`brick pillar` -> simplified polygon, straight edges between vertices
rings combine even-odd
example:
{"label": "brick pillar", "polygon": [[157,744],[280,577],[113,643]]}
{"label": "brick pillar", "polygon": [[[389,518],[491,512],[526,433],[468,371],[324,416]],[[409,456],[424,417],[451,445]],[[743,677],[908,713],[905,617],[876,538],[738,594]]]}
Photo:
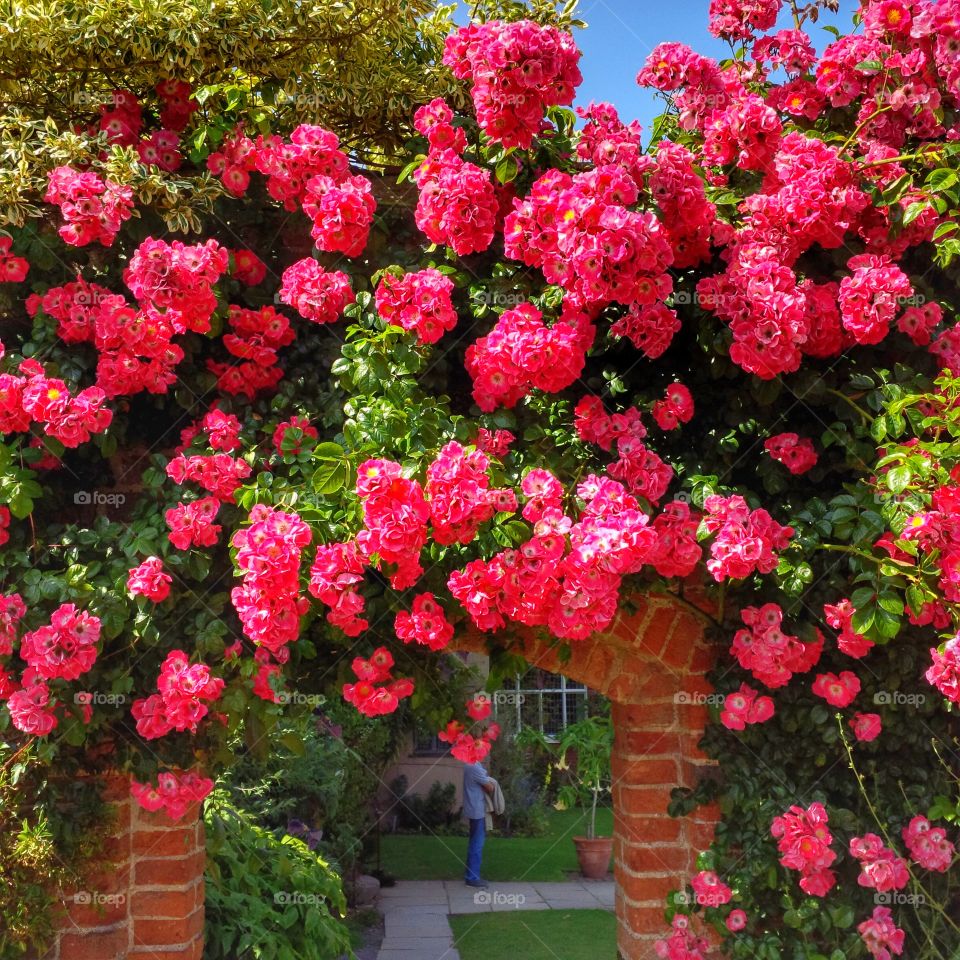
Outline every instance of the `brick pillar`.
{"label": "brick pillar", "polygon": [[172,821],[162,812],[145,812],[129,797],[129,779],[117,776],[106,781],[104,797],[116,811],[113,834],[105,841],[101,865],[90,871],[82,886],[63,897],[64,912],[58,937],[43,960],[201,960],[203,952],[205,840],[199,805],[195,805],[180,821]]}
{"label": "brick pillar", "polygon": [[615,735],[612,763],[614,822],[614,860],[619,953],[623,960],[647,960],[654,957],[653,942],[668,932],[664,917],[665,897],[672,889],[683,889],[696,871],[696,856],[710,844],[718,812],[712,808],[700,808],[688,817],[672,818],[667,812],[672,790],[678,786],[695,786],[701,766],[710,761],[696,747],[703,728],[698,716],[685,717],[684,705],[671,702],[638,704],[612,704]]}

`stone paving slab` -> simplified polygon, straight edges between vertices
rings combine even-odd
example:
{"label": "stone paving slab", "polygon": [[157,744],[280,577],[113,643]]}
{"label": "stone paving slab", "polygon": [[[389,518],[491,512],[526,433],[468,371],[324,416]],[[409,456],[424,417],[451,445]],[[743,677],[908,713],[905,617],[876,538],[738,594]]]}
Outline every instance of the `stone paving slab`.
{"label": "stone paving slab", "polygon": [[447,918],[448,914],[475,914],[521,910],[614,909],[614,885],[612,881],[580,881],[545,883],[506,882],[492,884],[486,889],[468,887],[460,880],[442,881],[400,881],[395,887],[382,889],[378,906],[385,919],[385,935],[377,960],[460,960]]}

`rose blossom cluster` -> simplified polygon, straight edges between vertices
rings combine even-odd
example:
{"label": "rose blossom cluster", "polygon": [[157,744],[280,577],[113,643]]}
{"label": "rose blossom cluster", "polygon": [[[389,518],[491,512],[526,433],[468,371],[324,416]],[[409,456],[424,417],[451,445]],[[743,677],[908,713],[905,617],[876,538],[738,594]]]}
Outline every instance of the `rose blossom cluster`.
{"label": "rose blossom cluster", "polygon": [[449,623],[442,608],[431,592],[419,594],[414,598],[411,611],[399,611],[395,618],[395,630],[397,637],[407,643],[415,642],[435,651],[443,650],[452,639],[454,634],[453,625]]}
{"label": "rose blossom cluster", "polygon": [[503,429],[493,431],[480,427],[478,433],[475,444],[478,449],[491,456],[503,459],[509,452],[509,447],[517,437],[510,431]]}
{"label": "rose blossom cluster", "polygon": [[458,79],[469,80],[478,124],[490,139],[507,147],[529,149],[549,107],[571,104],[582,77],[578,67],[580,53],[571,35],[552,26],[541,26],[529,20],[507,23],[495,20],[463,27],[447,38],[443,61]]}
{"label": "rose blossom cluster", "polygon": [[867,950],[875,960],[892,960],[892,956],[902,956],[905,937],[905,933],[895,925],[890,908],[883,906],[876,906],[870,918],[858,925],[857,929]]}
{"label": "rose blossom cluster", "polygon": [[775,460],[783,464],[791,474],[798,475],[805,473],[817,464],[818,457],[813,442],[808,438],[801,438],[796,433],[784,432],[767,438],[764,444],[765,451]]}
{"label": "rose blossom cluster", "polygon": [[716,37],[729,40],[747,40],[752,38],[755,32],[768,30],[775,25],[783,0],[711,0],[709,10],[709,30]]}
{"label": "rose blossom cluster", "polygon": [[[49,686],[38,678],[35,671],[29,670],[24,672],[22,688],[7,689],[4,694],[7,698],[7,706],[13,727],[29,736],[46,737],[59,723],[54,711],[57,702],[51,701]],[[0,681],[10,681],[0,669]]]}
{"label": "rose blossom cluster", "polygon": [[5,596],[0,593],[0,656],[5,656],[11,654],[17,637],[17,629],[20,621],[26,613],[26,607],[20,594],[13,593]]}
{"label": "rose blossom cluster", "polygon": [[499,203],[489,170],[464,160],[454,149],[433,150],[412,175],[419,189],[419,198],[415,213],[416,224],[432,243],[450,246],[459,257],[486,250],[493,240],[499,215]]}
{"label": "rose blossom cluster", "polygon": [[324,175],[315,175],[306,182],[303,211],[313,222],[311,234],[318,249],[329,252],[340,252],[349,257],[358,257],[366,246],[376,206],[371,183],[367,178],[359,175],[347,176],[337,179]]}
{"label": "rose blossom cluster", "polygon": [[233,503],[236,491],[253,470],[246,461],[239,457],[235,458],[225,453],[217,453],[209,456],[201,455],[186,456],[182,454],[170,461],[166,467],[167,476],[176,484],[181,485],[187,482],[195,483],[221,501]]}
{"label": "rose blossom cluster", "polygon": [[181,431],[181,445],[176,451],[183,454],[198,437],[204,439],[211,449],[226,453],[232,453],[241,447],[240,438],[241,424],[236,416],[223,412],[215,402],[202,418]]}
{"label": "rose blossom cluster", "polygon": [[454,287],[453,281],[432,267],[416,272],[406,273],[399,277],[386,272],[376,290],[375,300],[377,312],[387,322],[415,332],[421,342],[431,344],[436,342],[446,333],[456,326],[457,314],[453,306],[451,297]]}
{"label": "rose blossom cluster", "polygon": [[[927,139],[943,136],[942,110],[949,105],[955,105],[960,94],[960,71],[957,66],[956,47],[960,37],[960,25],[949,4],[922,2],[908,5],[897,0],[864,5],[864,34],[841,37],[826,48],[816,68],[816,87],[832,106],[847,106],[859,100],[859,111],[856,118],[856,139],[863,148],[876,143],[899,151],[908,137]],[[874,63],[883,63],[883,70],[874,69]]]}
{"label": "rose blossom cluster", "polygon": [[500,629],[508,620],[530,626],[546,625],[555,637],[580,640],[607,626],[615,615],[622,576],[637,572],[657,549],[656,535],[638,502],[621,484],[609,478],[587,477],[576,490],[585,505],[576,524],[562,510],[563,486],[546,470],[534,469],[525,476],[521,488],[528,499],[522,516],[534,525],[534,536],[518,548],[503,551],[488,560],[475,560],[450,575],[447,586],[480,630]]}
{"label": "rose blossom cluster", "polygon": [[735,495],[727,497],[714,494],[704,500],[705,515],[703,522],[707,530],[715,535],[706,566],[717,582],[727,579],[742,579],[755,572],[769,573],[778,565],[777,551],[785,550],[794,532],[792,527],[779,525],[765,509],[751,510],[742,496]]}
{"label": "rose blossom cluster", "polygon": [[122,297],[95,283],[91,283],[78,276],[76,281],[59,286],[50,287],[42,296],[32,295],[26,300],[26,309],[32,317],[40,310],[57,321],[57,336],[66,343],[94,342],[96,335],[97,324],[104,304],[109,301],[122,306],[124,302]]}
{"label": "rose blossom cluster", "polygon": [[925,869],[943,873],[948,870],[956,853],[955,845],[946,837],[946,831],[940,827],[933,827],[928,819],[921,815],[916,815],[902,831],[902,836],[912,860]]}
{"label": "rose blossom cluster", "polygon": [[882,731],[882,719],[879,714],[856,712],[850,720],[850,726],[855,738],[860,742],[870,742],[876,739]]}
{"label": "rose blossom cluster", "polygon": [[208,370],[218,377],[218,390],[231,395],[245,395],[251,398],[263,391],[273,389],[282,378],[282,371],[278,363],[278,350],[294,341],[295,334],[288,318],[269,305],[256,310],[230,305],[228,320],[230,332],[223,335],[222,342],[228,353],[241,362],[219,363],[211,359],[207,361]]}
{"label": "rose blossom cluster", "polygon": [[209,712],[208,704],[219,699],[225,685],[223,679],[212,676],[209,667],[202,663],[191,664],[186,653],[180,649],[169,652],[161,667],[157,682],[158,693],[143,699],[135,700],[131,706],[131,713],[136,723],[137,732],[146,739],[155,739],[166,735],[174,730],[196,733],[199,723]]}
{"label": "rose blossom cluster", "polygon": [[815,641],[806,644],[796,636],[787,634],[782,630],[783,611],[777,603],[768,603],[758,607],[745,607],[741,612],[741,617],[746,627],[736,632],[730,650],[731,655],[760,682],[773,689],[785,686],[794,674],[808,672],[818,661],[823,649],[823,638],[818,632]]}
{"label": "rose blossom cluster", "polygon": [[199,104],[192,96],[192,87],[190,83],[173,78],[166,78],[156,84],[155,91],[160,99],[161,105],[159,119],[163,128],[177,132],[183,131],[187,126],[192,116],[199,108]]}
{"label": "rose blossom cluster", "polygon": [[691,879],[691,886],[694,892],[696,903],[702,906],[715,908],[729,902],[732,897],[732,890],[727,884],[723,882],[716,872],[709,870],[701,870]]}
{"label": "rose blossom cluster", "polygon": [[643,152],[641,141],[642,128],[636,120],[625,126],[620,119],[617,110],[612,104],[591,102],[587,108],[577,107],[575,112],[585,123],[577,144],[577,157],[598,166],[613,164],[619,166],[629,174],[639,189],[643,186],[644,176],[655,167],[656,161]]}
{"label": "rose blossom cluster", "polygon": [[655,941],[654,948],[656,955],[663,960],[706,960],[710,946],[709,942],[705,939],[696,935],[691,925],[691,918],[684,914],[678,913],[671,919],[671,932],[668,938]]}
{"label": "rose blossom cluster", "polygon": [[511,408],[534,389],[557,393],[570,385],[582,374],[587,351],[594,341],[595,328],[586,314],[568,310],[566,303],[558,320],[551,326],[545,325],[542,313],[532,303],[524,303],[501,314],[493,330],[466,349],[465,366],[473,381],[473,397],[482,411],[491,412],[499,406]]}
{"label": "rose blossom cluster", "polygon": [[438,733],[438,739],[451,744],[451,754],[457,759],[466,764],[472,764],[481,762],[489,755],[493,742],[499,737],[500,729],[498,724],[491,724],[477,737],[467,732],[461,723],[454,720],[449,723],[446,728]]}
{"label": "rose blossom cluster", "polygon": [[427,526],[431,511],[419,481],[402,477],[402,466],[398,463],[382,459],[365,461],[358,469],[356,492],[362,503],[364,528],[355,539],[364,557],[379,556],[380,562],[395,566],[390,578],[391,587],[398,590],[404,589],[416,583],[423,571],[420,562],[420,552],[427,539]]}
{"label": "rose blossom cluster", "polygon": [[73,395],[63,380],[47,377],[43,368],[36,360],[28,359],[19,364],[22,377],[11,374],[0,374],[0,432],[18,432],[28,430],[32,421],[41,425],[46,435],[72,449],[90,440],[91,436],[104,432],[112,422],[113,412],[104,406],[107,394],[99,387],[88,387]]}
{"label": "rose blossom cluster", "polygon": [[37,677],[47,680],[55,679],[74,680],[91,669],[97,658],[97,645],[100,639],[101,621],[94,615],[78,610],[74,604],[68,603],[60,606],[51,616],[49,624],[27,633],[22,638],[19,652],[20,656],[33,670]]}
{"label": "rose blossom cluster", "polygon": [[368,628],[368,621],[360,617],[365,607],[365,600],[356,587],[363,582],[367,559],[355,541],[318,546],[310,572],[309,593],[328,606],[327,620],[349,636],[356,636]]}
{"label": "rose blossom cluster", "polygon": [[778,840],[781,865],[801,872],[800,887],[808,895],[822,897],[835,885],[836,877],[830,866],[836,860],[836,853],[830,848],[833,838],[828,826],[828,814],[822,803],[814,802],[806,810],[794,804],[784,815],[774,818],[770,830],[772,836]]}
{"label": "rose blossom cluster", "polygon": [[0,236],[0,283],[9,282],[22,282],[27,276],[29,269],[29,264],[27,260],[11,253],[12,239],[8,236]]}
{"label": "rose blossom cluster", "polygon": [[[234,197],[242,197],[248,189],[250,180],[250,172],[257,168],[257,155],[254,142],[244,134],[240,128],[225,136],[218,150],[210,153],[206,161],[207,169],[216,176],[220,178],[225,190]],[[288,209],[296,209],[295,205]]]}
{"label": "rose blossom cluster", "polygon": [[171,820],[181,819],[192,805],[202,802],[214,788],[213,781],[194,772],[178,772],[166,771],[158,774],[156,787],[135,780],[131,781],[131,795],[142,809],[153,812],[163,810]]}
{"label": "rose blossom cluster", "polygon": [[915,541],[921,554],[935,558],[935,568],[939,570],[938,589],[944,603],[954,603],[960,600],[960,488],[951,483],[939,486],[931,494],[930,509],[915,514],[909,518],[900,535],[901,539]]}
{"label": "rose blossom cluster", "polygon": [[365,716],[372,717],[391,713],[396,710],[400,700],[410,696],[414,690],[414,683],[406,678],[393,679],[392,674],[394,659],[385,646],[376,649],[368,660],[358,657],[353,660],[352,669],[359,682],[343,685],[343,698]]}
{"label": "rose blossom cluster", "polygon": [[302,550],[312,542],[310,529],[297,514],[280,511],[263,504],[256,504],[249,513],[250,527],[234,532],[231,545],[237,550],[235,563],[243,576],[243,583],[231,591],[231,599],[243,626],[245,635],[277,656],[283,647],[296,639],[300,631],[300,617],[307,611],[308,602],[300,596],[299,575]]}
{"label": "rose blossom cluster", "polygon": [[193,245],[148,238],[135,251],[123,275],[124,281],[147,314],[157,314],[172,325],[174,332],[179,334],[188,331],[204,334],[210,331],[210,319],[217,306],[217,300],[213,287],[229,267],[229,252],[213,239]]}
{"label": "rose blossom cluster", "polygon": [[172,341],[176,332],[171,317],[159,313],[151,309],[137,310],[128,305],[119,295],[103,298],[94,321],[94,344],[99,353],[97,369],[97,381],[108,396],[132,395],[144,390],[157,394],[165,393],[176,380],[176,367],[184,358],[184,350]]}
{"label": "rose blossom cluster", "polygon": [[654,402],[651,411],[653,418],[662,430],[669,431],[677,428],[683,423],[688,423],[694,415],[694,403],[690,390],[681,383],[675,383],[666,389],[664,397]]}
{"label": "rose blossom cluster", "polygon": [[876,834],[868,833],[860,837],[853,837],[849,844],[849,853],[859,861],[861,870],[857,880],[860,886],[876,889],[880,893],[901,889],[906,886],[910,878],[906,862],[883,844],[882,839]]}
{"label": "rose blossom cluster", "polygon": [[490,489],[489,458],[479,450],[468,451],[454,440],[442,447],[435,460],[427,467],[424,491],[429,507],[432,538],[440,545],[469,544],[475,537],[481,525],[491,519],[496,512],[513,512],[517,506],[516,494],[510,489]]}
{"label": "rose blossom cluster", "polygon": [[44,200],[59,207],[65,222],[57,231],[66,243],[75,246],[84,246],[96,241],[109,248],[123,223],[131,217],[133,209],[133,193],[130,187],[105,180],[93,171],[79,172],[66,164],[52,170],[48,176],[48,184]]}
{"label": "rose blossom cluster", "polygon": [[318,324],[333,323],[339,318],[347,305],[353,303],[355,298],[348,275],[341,271],[326,271],[314,258],[304,258],[289,266],[283,273],[279,295],[281,300],[298,311],[301,316]]}
{"label": "rose blossom cluster", "polygon": [[839,649],[848,656],[859,659],[866,655],[875,645],[873,641],[853,630],[852,625],[852,619],[856,611],[849,599],[843,598],[836,604],[824,604],[824,611],[825,618],[828,625],[839,632],[837,643]]}
{"label": "rose blossom cluster", "polygon": [[960,634],[953,637],[944,644],[942,653],[935,648],[930,649],[932,664],[925,673],[926,680],[939,690],[944,697],[955,703],[960,703]]}
{"label": "rose blossom cluster", "polygon": [[293,129],[288,142],[275,135],[258,138],[254,154],[256,169],[267,177],[267,192],[291,213],[304,204],[308,194],[308,186],[314,177],[322,177],[339,184],[349,177],[349,157],[339,148],[339,140],[335,134],[318,126],[303,124]]}
{"label": "rose blossom cluster", "polygon": [[658,144],[654,168],[650,174],[648,184],[649,193],[659,209],[663,226],[673,253],[673,267],[677,269],[696,265],[709,260],[711,255],[711,241],[718,243],[727,239],[730,228],[718,221],[716,207],[707,198],[705,184],[695,168],[696,158],[687,148],[664,139]]}
{"label": "rose blossom cluster", "polygon": [[669,347],[675,334],[681,329],[681,321],[674,310],[661,303],[646,305],[632,304],[628,310],[610,326],[611,336],[628,338],[648,359],[655,359],[661,356]]}
{"label": "rose blossom cluster", "polygon": [[179,136],[171,130],[157,130],[152,132],[146,140],[142,140],[137,146],[138,154],[143,164],[154,165],[167,172],[174,172],[181,166],[183,158],[179,150]]}
{"label": "rose blossom cluster", "polygon": [[221,503],[215,496],[209,496],[187,503],[180,503],[165,512],[165,521],[170,530],[169,540],[177,549],[186,550],[193,546],[211,546],[217,543],[222,528],[215,521]]}
{"label": "rose blossom cluster", "polygon": [[585,395],[574,409],[575,416],[574,427],[579,437],[586,442],[595,444],[605,451],[610,451],[615,442],[624,437],[642,438],[646,436],[646,430],[642,423],[640,411],[634,406],[619,412],[608,414],[600,397],[593,395]]}
{"label": "rose blossom cluster", "polygon": [[155,603],[159,603],[166,599],[169,595],[172,582],[172,576],[164,570],[162,561],[159,557],[151,556],[128,572],[127,589],[130,594],[136,596],[143,596]]}
{"label": "rose blossom cluster", "polygon": [[886,337],[902,303],[913,297],[914,292],[908,276],[887,257],[864,254],[850,259],[847,266],[854,272],[840,281],[838,299],[843,326],[859,344],[877,344]]}
{"label": "rose blossom cluster", "polygon": [[739,690],[729,694],[725,697],[720,717],[721,723],[728,729],[738,731],[744,730],[746,726],[765,722],[774,715],[774,704],[772,699],[768,696],[763,695],[746,684],[741,684]]}
{"label": "rose blossom cluster", "polygon": [[610,303],[651,305],[669,295],[673,283],[667,271],[674,259],[666,232],[654,214],[629,209],[639,198],[637,185],[626,171],[611,164],[573,175],[552,169],[535,182],[526,198],[515,202],[515,209],[506,219],[504,230],[506,256],[541,269],[547,281],[565,288],[581,305],[598,307]]}
{"label": "rose blossom cluster", "polygon": [[815,695],[824,699],[832,706],[842,708],[848,706],[859,694],[861,687],[861,683],[858,677],[851,671],[841,671],[838,675],[830,672],[817,675],[812,685],[812,691]]}

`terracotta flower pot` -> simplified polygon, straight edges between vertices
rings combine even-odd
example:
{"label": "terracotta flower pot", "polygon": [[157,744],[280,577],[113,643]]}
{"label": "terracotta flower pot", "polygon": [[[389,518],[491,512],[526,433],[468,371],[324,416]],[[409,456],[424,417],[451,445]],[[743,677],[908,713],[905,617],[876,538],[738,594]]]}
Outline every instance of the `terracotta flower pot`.
{"label": "terracotta flower pot", "polygon": [[606,877],[612,852],[613,842],[613,837],[599,837],[592,839],[584,837],[573,837],[582,875],[590,879],[602,879]]}

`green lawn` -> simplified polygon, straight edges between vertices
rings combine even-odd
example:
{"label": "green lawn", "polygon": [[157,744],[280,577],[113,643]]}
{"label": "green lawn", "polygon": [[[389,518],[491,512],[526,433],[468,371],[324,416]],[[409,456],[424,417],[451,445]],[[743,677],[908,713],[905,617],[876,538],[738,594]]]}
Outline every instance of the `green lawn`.
{"label": "green lawn", "polygon": [[[489,881],[563,881],[568,879],[568,873],[579,871],[572,836],[584,834],[584,819],[580,810],[572,811],[551,811],[549,832],[541,838],[503,838],[488,834],[484,850],[482,874]],[[381,839],[382,868],[399,879],[416,880],[455,879],[463,875],[467,843],[466,836],[396,835],[383,835]],[[607,837],[612,834],[612,809],[606,808],[597,812],[597,833]]]}
{"label": "green lawn", "polygon": [[525,960],[593,960],[616,955],[616,919],[613,912],[599,910],[559,910],[503,912],[453,916],[449,918],[461,960],[515,960],[519,957]]}

